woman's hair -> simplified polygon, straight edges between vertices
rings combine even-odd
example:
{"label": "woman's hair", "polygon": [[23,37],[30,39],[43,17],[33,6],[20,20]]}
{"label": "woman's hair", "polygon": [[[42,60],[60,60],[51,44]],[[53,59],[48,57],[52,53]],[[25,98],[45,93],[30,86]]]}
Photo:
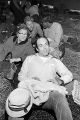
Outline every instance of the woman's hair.
{"label": "woman's hair", "polygon": [[25,26],[27,25],[21,24],[17,27],[16,34],[22,29],[27,30],[28,31],[27,27]]}
{"label": "woman's hair", "polygon": [[48,22],[52,23],[53,22],[51,16],[46,16],[42,19],[42,23]]}

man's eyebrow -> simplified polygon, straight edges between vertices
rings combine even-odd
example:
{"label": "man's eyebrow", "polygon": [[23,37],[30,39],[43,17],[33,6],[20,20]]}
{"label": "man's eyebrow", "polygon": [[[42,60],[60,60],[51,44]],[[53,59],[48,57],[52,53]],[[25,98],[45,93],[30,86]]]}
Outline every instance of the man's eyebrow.
{"label": "man's eyebrow", "polygon": [[[41,43],[39,44],[37,45],[44,45]],[[47,42],[44,44],[49,44]]]}

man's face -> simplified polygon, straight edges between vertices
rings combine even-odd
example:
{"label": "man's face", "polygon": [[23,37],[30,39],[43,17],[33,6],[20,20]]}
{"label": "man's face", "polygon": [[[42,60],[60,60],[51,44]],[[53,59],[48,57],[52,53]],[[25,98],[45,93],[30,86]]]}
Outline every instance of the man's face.
{"label": "man's face", "polygon": [[49,55],[50,47],[49,49],[49,44],[46,38],[40,38],[40,40],[39,38],[37,42],[38,50],[38,51],[41,56],[45,56],[45,57]]}
{"label": "man's face", "polygon": [[27,21],[26,24],[28,29],[31,31],[33,30],[33,22],[31,21]]}
{"label": "man's face", "polygon": [[43,22],[43,27],[44,29],[48,28],[48,22]]}
{"label": "man's face", "polygon": [[19,41],[21,42],[26,40],[27,36],[27,30],[26,29],[23,29],[19,30],[19,31],[17,35]]}

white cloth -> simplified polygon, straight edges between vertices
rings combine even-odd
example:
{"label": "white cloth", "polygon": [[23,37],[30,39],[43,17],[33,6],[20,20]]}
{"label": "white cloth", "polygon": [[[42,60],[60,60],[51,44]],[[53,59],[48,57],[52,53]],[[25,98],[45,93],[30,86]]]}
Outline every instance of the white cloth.
{"label": "white cloth", "polygon": [[44,102],[48,100],[49,96],[49,92],[51,91],[55,91],[53,92],[57,91],[62,94],[64,95],[68,93],[66,90],[66,88],[62,86],[60,86],[51,82],[43,82],[33,79],[28,79],[24,81],[21,81],[18,85],[18,87],[24,88],[29,90],[32,94],[33,98],[33,103],[37,105],[39,105]]}
{"label": "white cloth", "polygon": [[66,66],[59,60],[55,58],[54,59],[51,55],[49,56],[48,56],[46,61],[42,60],[40,56],[37,54],[36,55],[28,56],[23,63],[21,70],[18,75],[18,79],[19,81],[23,81],[27,79],[27,78],[31,78],[36,77],[40,79],[41,81],[45,81],[44,82],[49,80],[53,80],[54,83],[56,83],[56,78],[55,80],[56,76],[56,71],[61,77],[59,78],[65,82],[63,83],[67,83],[71,81],[72,81],[73,77],[72,73],[68,70]]}

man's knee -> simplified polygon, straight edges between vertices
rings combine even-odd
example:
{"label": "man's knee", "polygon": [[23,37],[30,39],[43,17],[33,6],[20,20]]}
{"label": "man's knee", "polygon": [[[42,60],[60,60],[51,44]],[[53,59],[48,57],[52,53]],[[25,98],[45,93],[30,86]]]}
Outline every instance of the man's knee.
{"label": "man's knee", "polygon": [[50,100],[54,105],[55,107],[57,103],[57,106],[59,103],[60,105],[66,107],[64,106],[68,106],[68,102],[67,101],[66,96],[65,96],[60,93],[56,91],[54,92],[50,92],[49,98],[49,102]]}

